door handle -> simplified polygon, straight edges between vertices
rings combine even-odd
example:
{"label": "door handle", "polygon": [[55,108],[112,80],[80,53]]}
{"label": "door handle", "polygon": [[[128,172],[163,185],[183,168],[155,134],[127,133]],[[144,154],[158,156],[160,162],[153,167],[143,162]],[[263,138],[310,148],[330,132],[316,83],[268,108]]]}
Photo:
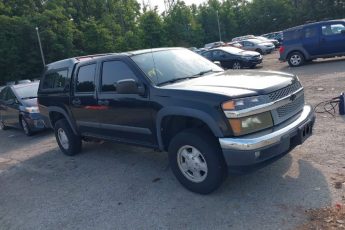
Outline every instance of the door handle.
{"label": "door handle", "polygon": [[109,105],[109,101],[107,100],[98,100],[98,105],[108,106]]}
{"label": "door handle", "polygon": [[80,106],[81,104],[81,102],[79,98],[76,98],[72,100],[72,104],[76,106]]}

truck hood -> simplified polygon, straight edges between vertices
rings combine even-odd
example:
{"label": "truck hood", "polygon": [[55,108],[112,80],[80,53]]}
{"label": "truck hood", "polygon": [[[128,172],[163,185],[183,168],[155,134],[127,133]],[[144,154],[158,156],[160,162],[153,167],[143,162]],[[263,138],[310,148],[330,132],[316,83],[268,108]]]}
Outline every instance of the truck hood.
{"label": "truck hood", "polygon": [[162,86],[161,89],[168,89],[190,91],[195,91],[211,93],[223,95],[235,98],[239,97],[269,94],[272,92],[285,87],[293,83],[297,79],[294,75],[282,72],[268,71],[249,71],[251,70],[244,71],[240,70],[240,71],[229,70],[219,73],[211,74],[197,78]]}

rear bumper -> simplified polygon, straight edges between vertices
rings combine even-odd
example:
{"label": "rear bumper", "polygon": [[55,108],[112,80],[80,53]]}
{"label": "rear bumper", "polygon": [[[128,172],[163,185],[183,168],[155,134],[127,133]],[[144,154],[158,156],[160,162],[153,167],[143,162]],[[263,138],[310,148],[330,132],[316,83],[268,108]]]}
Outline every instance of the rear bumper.
{"label": "rear bumper", "polygon": [[226,162],[229,167],[248,167],[265,165],[274,159],[278,158],[292,150],[295,146],[299,145],[312,134],[312,130],[315,120],[315,116],[312,107],[308,105],[305,105],[301,113],[294,117],[292,121],[290,120],[281,124],[273,130],[265,131],[251,135],[237,138],[220,138],[219,141]]}

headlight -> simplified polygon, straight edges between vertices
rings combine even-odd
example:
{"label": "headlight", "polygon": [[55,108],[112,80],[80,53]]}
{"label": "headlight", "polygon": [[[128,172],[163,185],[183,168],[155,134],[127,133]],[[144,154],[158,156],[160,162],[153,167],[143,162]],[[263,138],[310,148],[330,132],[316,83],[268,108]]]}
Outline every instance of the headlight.
{"label": "headlight", "polygon": [[222,108],[224,111],[229,110],[240,110],[252,107],[259,105],[264,104],[268,102],[266,98],[262,96],[253,96],[255,97],[250,97],[238,99],[227,101],[222,104]]}
{"label": "headlight", "polygon": [[39,113],[39,108],[37,107],[25,107],[25,111],[29,113]]}
{"label": "headlight", "polygon": [[241,118],[229,119],[229,122],[235,135],[237,136],[251,133],[268,128],[273,126],[273,122],[272,117],[270,112],[265,112],[263,113]]}

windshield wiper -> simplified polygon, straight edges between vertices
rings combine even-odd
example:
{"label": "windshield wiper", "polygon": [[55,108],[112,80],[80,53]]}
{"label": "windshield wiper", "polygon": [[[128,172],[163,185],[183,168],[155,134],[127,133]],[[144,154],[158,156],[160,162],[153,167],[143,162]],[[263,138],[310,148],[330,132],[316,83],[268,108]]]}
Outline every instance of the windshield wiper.
{"label": "windshield wiper", "polygon": [[36,96],[30,96],[28,97],[24,97],[20,99],[33,99],[38,97]]}
{"label": "windshield wiper", "polygon": [[158,84],[158,86],[164,85],[165,84],[174,83],[179,81],[191,79],[200,77],[207,73],[214,72],[220,72],[218,71],[214,71],[213,69],[209,69],[209,70],[202,71],[198,73],[188,77],[180,78],[172,79]]}

